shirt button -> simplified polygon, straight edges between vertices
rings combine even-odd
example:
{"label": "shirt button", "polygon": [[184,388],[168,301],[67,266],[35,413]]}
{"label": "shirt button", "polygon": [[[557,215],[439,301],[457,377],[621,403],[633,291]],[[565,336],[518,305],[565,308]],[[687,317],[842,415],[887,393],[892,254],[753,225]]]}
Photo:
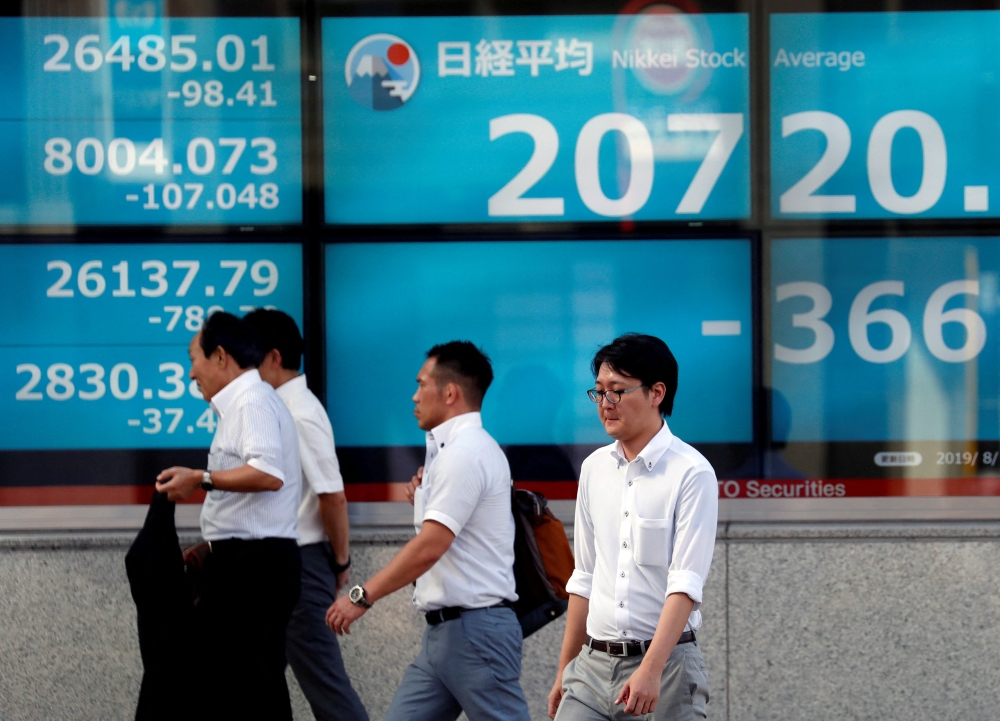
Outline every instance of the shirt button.
{"label": "shirt button", "polygon": [[628,517],[629,513],[628,511],[625,511],[625,516]]}
{"label": "shirt button", "polygon": [[627,548],[627,542],[623,542],[623,548]]}
{"label": "shirt button", "polygon": [[628,482],[628,486],[630,486],[634,483],[631,481],[630,481]]}
{"label": "shirt button", "polygon": [[626,574],[625,574],[624,570],[620,575],[624,578]]}
{"label": "shirt button", "polygon": [[619,604],[620,607],[623,607],[625,603],[621,602]]}

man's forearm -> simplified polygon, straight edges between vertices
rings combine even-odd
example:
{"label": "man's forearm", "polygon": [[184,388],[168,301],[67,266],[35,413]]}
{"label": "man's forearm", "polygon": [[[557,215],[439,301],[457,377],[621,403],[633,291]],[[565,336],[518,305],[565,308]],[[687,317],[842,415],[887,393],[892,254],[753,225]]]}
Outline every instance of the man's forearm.
{"label": "man's forearm", "polygon": [[579,654],[581,649],[587,638],[586,623],[589,611],[589,599],[574,594],[570,594],[564,635],[557,673],[560,677],[566,665]]}
{"label": "man's forearm", "polygon": [[346,496],[344,492],[318,494],[320,512],[323,525],[329,539],[336,563],[340,565],[347,563],[350,555],[349,542],[350,532]]}
{"label": "man's forearm", "polygon": [[663,669],[679,638],[683,632],[694,606],[694,601],[684,593],[673,593],[668,596],[664,604],[653,639],[646,652],[642,664],[648,664],[659,672]]}
{"label": "man's forearm", "polygon": [[246,464],[238,468],[229,470],[216,470],[211,473],[212,483],[217,490],[248,493],[252,492],[275,491],[280,490],[284,484],[281,480],[250,465]]}
{"label": "man's forearm", "polygon": [[369,602],[374,602],[413,582],[430,569],[447,551],[455,537],[449,529],[434,521],[425,521],[419,534],[408,542],[394,558],[380,571],[363,585]]}

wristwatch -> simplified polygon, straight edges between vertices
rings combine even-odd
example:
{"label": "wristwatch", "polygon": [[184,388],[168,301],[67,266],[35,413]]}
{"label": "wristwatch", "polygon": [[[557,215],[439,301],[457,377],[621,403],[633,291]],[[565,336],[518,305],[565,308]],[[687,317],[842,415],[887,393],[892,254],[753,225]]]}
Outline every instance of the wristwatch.
{"label": "wristwatch", "polygon": [[207,492],[215,490],[215,488],[211,478],[211,471],[205,470],[202,476],[201,488]]}
{"label": "wristwatch", "polygon": [[361,585],[354,585],[349,592],[349,598],[352,603],[357,606],[366,609],[370,609],[373,605],[367,600],[365,590]]}

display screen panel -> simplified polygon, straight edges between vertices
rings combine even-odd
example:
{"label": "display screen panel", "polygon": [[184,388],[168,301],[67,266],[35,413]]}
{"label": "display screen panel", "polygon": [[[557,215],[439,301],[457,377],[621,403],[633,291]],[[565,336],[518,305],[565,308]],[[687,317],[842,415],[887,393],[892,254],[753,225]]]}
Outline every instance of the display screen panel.
{"label": "display screen panel", "polygon": [[999,11],[952,11],[944,12],[883,12],[808,14],[774,14],[770,16],[771,212],[774,218],[975,218],[1000,216],[1000,201],[993,196],[1000,188],[1000,139],[991,120],[1000,114],[1000,91],[994,79],[1000,71],[1000,59],[995,51],[1000,25]]}
{"label": "display screen panel", "polygon": [[[549,498],[574,497],[579,463],[594,449],[610,442],[585,391],[594,386],[589,364],[596,350],[625,331],[645,332],[665,339],[679,363],[680,381],[670,427],[679,437],[699,448],[714,464],[720,477],[756,473],[753,452],[751,252],[749,240],[701,241],[588,241],[482,242],[327,245],[326,250],[326,299],[328,407],[347,483],[407,483],[424,456],[424,436],[412,416],[416,374],[432,345],[457,339],[472,340],[492,358],[495,378],[483,405],[484,425],[505,449],[516,481],[562,483],[568,486],[544,489]],[[361,369],[368,385],[363,404],[344,396]],[[385,500],[375,488],[370,500]]]}
{"label": "display screen panel", "polygon": [[302,188],[299,20],[295,18],[32,18],[0,18],[0,58],[7,79],[0,85],[0,170],[6,181],[0,185],[0,224],[53,225],[78,224],[117,225],[292,224],[302,221]]}
{"label": "display screen panel", "polygon": [[333,224],[486,223],[524,221],[688,220],[749,218],[750,214],[750,165],[748,15],[645,12],[633,15],[482,17],[323,18],[322,23],[326,221]]}
{"label": "display screen panel", "polygon": [[[172,466],[193,455],[203,463],[217,420],[189,375],[188,345],[207,315],[219,309],[241,315],[255,307],[278,307],[302,323],[302,253],[298,244],[124,244],[116,245],[0,245],[0,301],[6,310],[0,317],[0,466],[0,486],[88,484],[127,485],[138,483],[125,461],[139,451],[166,450],[156,456]],[[106,473],[109,463],[122,472]],[[193,449],[192,454],[177,454],[174,450]]]}
{"label": "display screen panel", "polygon": [[[854,483],[840,484],[840,495],[956,495],[1000,492],[1000,325],[1000,237],[976,238],[883,238],[774,240],[771,244],[771,402],[773,450],[765,454],[765,472],[776,478],[854,479]],[[883,483],[883,479],[900,479],[903,483]]]}

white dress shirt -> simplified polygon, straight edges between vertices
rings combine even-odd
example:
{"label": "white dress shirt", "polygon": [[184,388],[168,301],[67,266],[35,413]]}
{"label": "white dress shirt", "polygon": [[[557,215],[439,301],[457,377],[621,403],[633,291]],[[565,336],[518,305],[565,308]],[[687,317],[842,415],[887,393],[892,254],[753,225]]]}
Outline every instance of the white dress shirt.
{"label": "white dress shirt", "polygon": [[232,470],[247,464],[282,481],[282,487],[277,491],[243,492],[212,491],[208,493],[201,514],[202,536],[209,541],[229,539],[296,538],[296,511],[301,491],[301,476],[297,434],[292,416],[272,387],[261,379],[257,370],[253,369],[237,377],[211,399],[211,406],[219,420],[208,456],[208,470]]}
{"label": "white dress shirt", "polygon": [[329,418],[321,403],[308,387],[305,375],[300,375],[278,387],[277,393],[289,410],[294,420],[299,440],[299,454],[303,478],[301,499],[298,511],[299,546],[327,541],[328,537],[322,522],[317,494],[338,493],[345,489],[335,450],[333,432]]}
{"label": "white dress shirt", "polygon": [[617,442],[593,452],[582,464],[574,528],[575,568],[566,591],[589,599],[587,633],[596,640],[652,640],[667,595],[683,592],[696,602],[685,629],[700,629],[702,594],[714,551],[718,511],[718,486],[713,468],[699,452],[673,435],[666,423],[632,462],[627,462]]}
{"label": "white dress shirt", "polygon": [[414,524],[419,533],[424,520],[433,520],[449,528],[457,536],[448,550],[434,566],[417,580],[413,603],[423,612],[447,607],[480,608],[494,605],[505,599],[512,601],[517,599],[513,572],[515,528],[511,506],[511,476],[507,459],[497,443],[483,428],[480,412],[471,412],[454,417],[426,434],[427,448],[422,483],[414,493]]}

